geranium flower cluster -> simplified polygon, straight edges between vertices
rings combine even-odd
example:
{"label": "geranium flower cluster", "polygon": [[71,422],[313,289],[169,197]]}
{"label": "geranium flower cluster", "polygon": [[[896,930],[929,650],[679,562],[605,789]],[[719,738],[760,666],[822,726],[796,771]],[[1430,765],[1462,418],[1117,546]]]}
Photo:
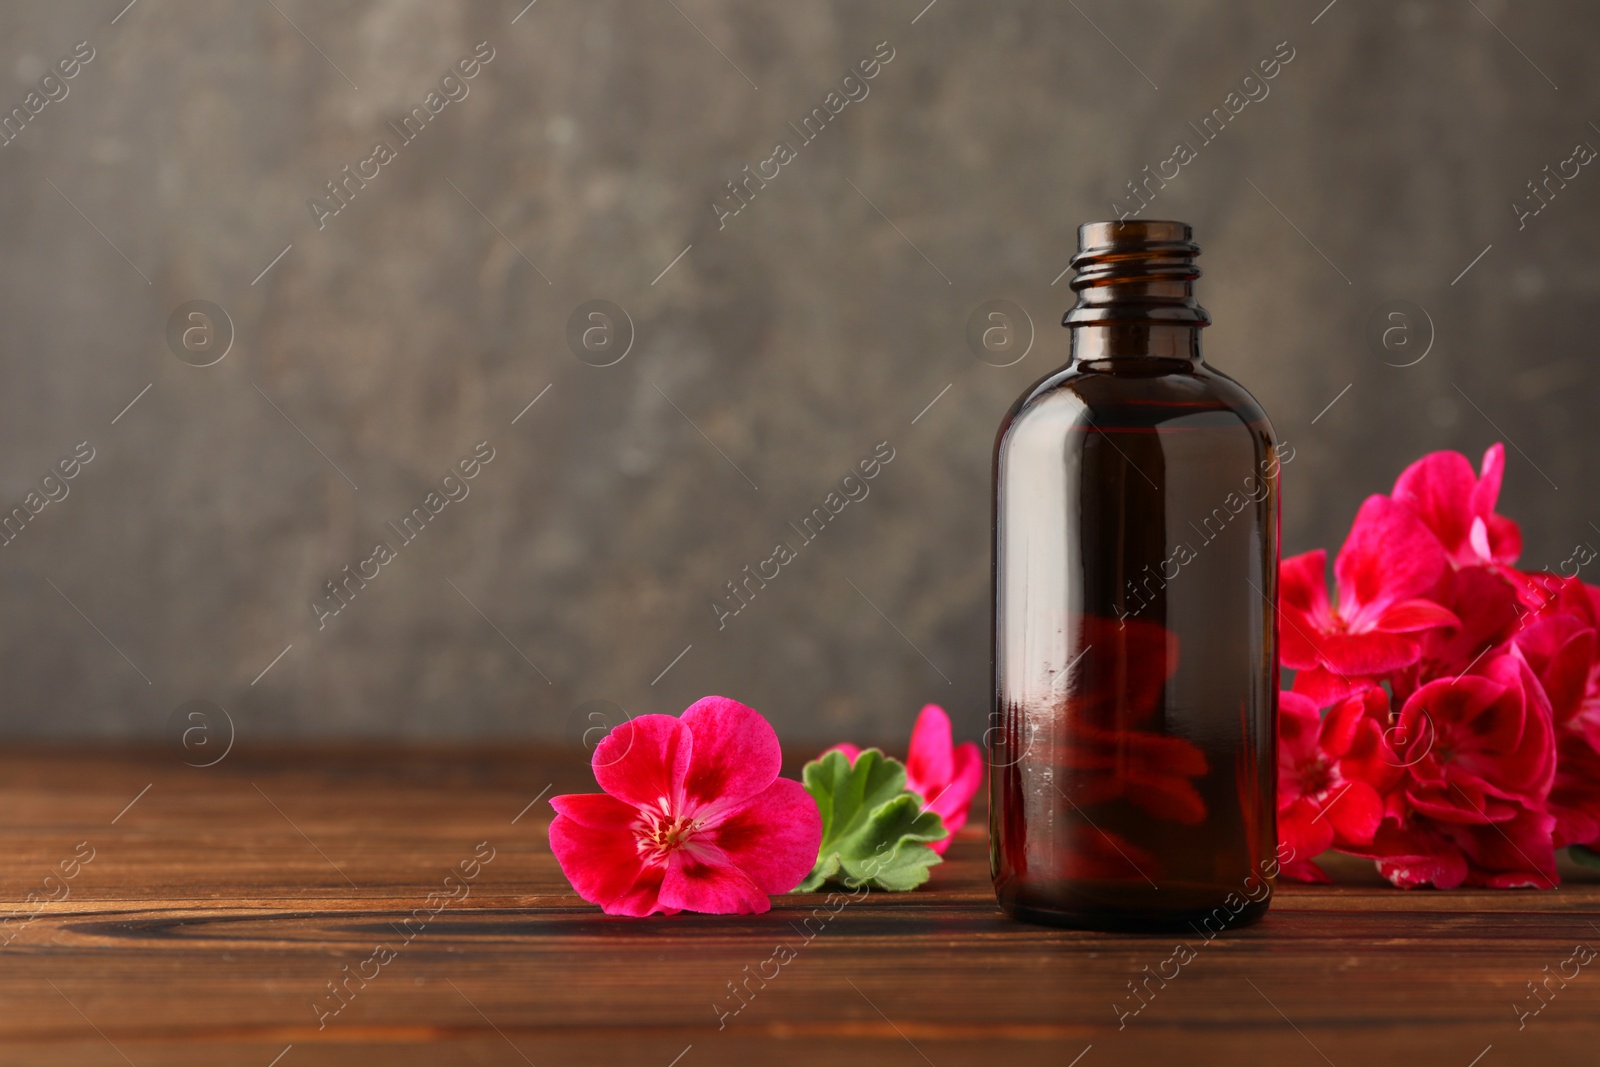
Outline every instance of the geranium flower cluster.
{"label": "geranium flower cluster", "polygon": [[1522,540],[1516,523],[1494,512],[1504,469],[1504,446],[1494,444],[1477,472],[1459,452],[1433,452],[1405,469],[1389,494],[1366,499],[1334,564],[1337,599],[1330,599],[1323,549],[1283,560],[1280,572],[1280,659],[1296,674],[1280,701],[1279,836],[1301,859],[1283,869],[1288,878],[1327,882],[1327,875],[1308,859],[1330,848],[1375,860],[1380,872],[1397,887],[1555,887],[1555,849],[1600,843],[1600,590],[1571,574],[1517,570]]}

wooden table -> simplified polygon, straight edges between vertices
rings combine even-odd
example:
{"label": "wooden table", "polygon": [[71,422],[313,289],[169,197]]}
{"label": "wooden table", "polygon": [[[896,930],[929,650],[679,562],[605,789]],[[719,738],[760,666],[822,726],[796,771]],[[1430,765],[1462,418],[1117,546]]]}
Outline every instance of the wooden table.
{"label": "wooden table", "polygon": [[[1172,955],[1176,938],[1082,934],[1024,926],[1001,917],[990,893],[982,833],[965,831],[927,889],[904,895],[872,893],[804,929],[823,896],[784,897],[766,916],[612,920],[572,895],[547,849],[548,807],[536,796],[593,789],[581,752],[354,747],[267,751],[239,747],[217,766],[195,770],[167,751],[15,749],[0,759],[1,895],[59,898],[18,909],[0,934],[0,1064],[109,1065],[527,1064],[558,1065],[862,1064],[1008,1067],[1259,1063],[1476,1067],[1600,1063],[1600,959],[1556,990],[1520,1030],[1514,1005],[1535,1006],[1526,983],[1557,972],[1579,942],[1600,948],[1600,884],[1570,882],[1557,892],[1400,892],[1375,883],[1284,887],[1261,925],[1194,947],[1195,957],[1120,1029],[1115,1005],[1134,1006],[1128,985]],[[736,1016],[729,985],[765,970]],[[796,954],[783,966],[767,962],[782,943]]]}

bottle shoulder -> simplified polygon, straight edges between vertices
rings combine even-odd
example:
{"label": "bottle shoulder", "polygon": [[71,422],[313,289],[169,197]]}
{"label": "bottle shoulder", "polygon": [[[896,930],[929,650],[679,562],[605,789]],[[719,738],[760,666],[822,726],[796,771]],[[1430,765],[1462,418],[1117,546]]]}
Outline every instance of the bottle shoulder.
{"label": "bottle shoulder", "polygon": [[1276,436],[1264,411],[1254,397],[1232,377],[1206,364],[1182,360],[1154,359],[1123,363],[1114,370],[1074,362],[1042,378],[1018,398],[1001,424],[1000,440],[1035,423],[1039,429],[1067,430],[1220,428],[1237,424],[1275,444]]}

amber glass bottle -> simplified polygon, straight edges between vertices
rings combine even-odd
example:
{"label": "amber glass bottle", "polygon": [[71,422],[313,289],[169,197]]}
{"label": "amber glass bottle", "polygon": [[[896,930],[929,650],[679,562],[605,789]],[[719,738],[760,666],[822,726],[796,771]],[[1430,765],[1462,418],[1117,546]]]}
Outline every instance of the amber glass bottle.
{"label": "amber glass bottle", "polygon": [[1202,362],[1199,334],[1210,318],[1192,295],[1199,249],[1183,222],[1135,221],[1084,225],[1074,263],[1078,301],[1063,320],[1071,330],[1071,361],[1019,397],[1000,427],[994,456],[993,726],[991,733],[991,869],[1000,905],[1017,919],[1090,929],[1189,929],[1208,936],[1257,920],[1266,910],[1277,871],[1274,792],[1277,679],[1278,444],[1263,411],[1241,385]]}

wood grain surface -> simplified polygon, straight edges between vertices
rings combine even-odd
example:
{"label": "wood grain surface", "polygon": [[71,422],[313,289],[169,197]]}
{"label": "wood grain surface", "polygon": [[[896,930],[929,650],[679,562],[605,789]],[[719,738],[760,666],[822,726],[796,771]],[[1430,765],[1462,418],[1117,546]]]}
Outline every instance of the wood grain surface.
{"label": "wood grain surface", "polygon": [[1033,1065],[1186,1064],[1476,1065],[1596,1063],[1600,1040],[1600,964],[1572,973],[1575,945],[1600,946],[1600,885],[1573,871],[1558,892],[1398,892],[1355,864],[1335,887],[1284,886],[1263,923],[1210,942],[1188,937],[1193,958],[1139,1001],[1128,988],[1171,958],[1179,938],[1057,932],[1007,921],[993,904],[982,832],[965,830],[927,888],[907,895],[873,893],[830,910],[823,895],[783,897],[766,916],[612,920],[573,895],[548,852],[546,796],[594,788],[581,752],[326,747],[235,751],[213,768],[193,769],[169,752],[15,748],[0,760],[0,893],[12,914],[0,933],[0,1065],[538,1064],[704,1067],[714,1064]]}

